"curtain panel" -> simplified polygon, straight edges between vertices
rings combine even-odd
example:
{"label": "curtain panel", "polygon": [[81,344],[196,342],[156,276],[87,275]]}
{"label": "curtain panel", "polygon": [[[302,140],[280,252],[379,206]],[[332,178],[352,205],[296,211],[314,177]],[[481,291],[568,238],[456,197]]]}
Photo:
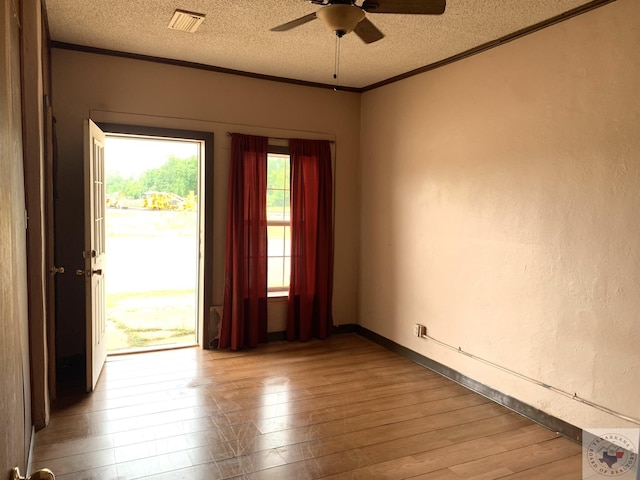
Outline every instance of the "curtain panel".
{"label": "curtain panel", "polygon": [[291,166],[291,275],[288,304],[287,333],[287,340],[307,340],[312,337],[325,338],[332,333],[333,245],[332,176],[330,143],[326,141],[292,139],[289,143]]}
{"label": "curtain panel", "polygon": [[219,348],[237,350],[246,347],[256,347],[259,343],[267,342],[267,252],[266,175],[268,146],[268,138],[238,134],[232,134],[232,141],[227,213],[223,314],[220,329]]}

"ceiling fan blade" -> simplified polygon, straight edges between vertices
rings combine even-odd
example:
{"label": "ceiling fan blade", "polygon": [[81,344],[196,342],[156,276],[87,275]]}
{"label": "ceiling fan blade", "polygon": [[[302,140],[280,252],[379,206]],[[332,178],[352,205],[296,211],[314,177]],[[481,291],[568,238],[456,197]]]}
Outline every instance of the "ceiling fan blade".
{"label": "ceiling fan blade", "polygon": [[384,34],[370,21],[366,18],[358,23],[354,31],[365,43],[369,44],[375,42],[384,38]]}
{"label": "ceiling fan blade", "polygon": [[311,21],[317,18],[315,12],[304,16],[286,23],[278,26],[271,29],[271,31],[278,32],[288,31],[289,30],[302,25]]}
{"label": "ceiling fan blade", "polygon": [[446,6],[446,0],[365,0],[361,8],[369,13],[384,13],[413,14],[438,15],[444,13]]}

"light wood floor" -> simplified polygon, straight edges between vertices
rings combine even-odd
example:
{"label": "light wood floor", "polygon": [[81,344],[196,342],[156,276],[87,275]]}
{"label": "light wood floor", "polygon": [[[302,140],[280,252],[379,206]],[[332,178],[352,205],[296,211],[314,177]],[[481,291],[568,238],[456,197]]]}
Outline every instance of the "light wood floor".
{"label": "light wood floor", "polygon": [[236,353],[187,349],[113,357],[109,358],[95,393],[58,401],[49,427],[37,433],[32,470],[44,467],[52,469],[58,480],[83,479],[244,479],[418,479],[422,480],[497,479],[556,480],[581,478],[581,447],[478,395],[355,334],[342,334],[325,341],[302,343],[277,342],[254,350]]}

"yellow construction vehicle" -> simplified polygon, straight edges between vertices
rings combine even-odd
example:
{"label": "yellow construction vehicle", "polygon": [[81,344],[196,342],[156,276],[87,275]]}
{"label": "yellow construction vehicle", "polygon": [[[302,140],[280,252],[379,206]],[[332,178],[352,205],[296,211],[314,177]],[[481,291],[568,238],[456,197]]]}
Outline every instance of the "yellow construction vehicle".
{"label": "yellow construction vehicle", "polygon": [[176,194],[169,192],[148,191],[144,193],[143,204],[144,208],[155,210],[193,210],[196,202],[196,198],[193,192],[191,191],[186,199]]}

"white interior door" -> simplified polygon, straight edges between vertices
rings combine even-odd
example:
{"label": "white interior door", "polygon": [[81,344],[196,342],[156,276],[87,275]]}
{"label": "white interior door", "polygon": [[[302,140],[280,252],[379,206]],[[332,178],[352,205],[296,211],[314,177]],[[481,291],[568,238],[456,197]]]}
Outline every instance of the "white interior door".
{"label": "white interior door", "polygon": [[105,228],[104,221],[105,207],[104,154],[105,136],[98,126],[90,120],[85,120],[84,150],[85,192],[85,249],[84,253],[85,263],[86,303],[86,383],[87,391],[93,391],[95,387],[106,359],[107,351],[106,335],[104,266],[105,254]]}

